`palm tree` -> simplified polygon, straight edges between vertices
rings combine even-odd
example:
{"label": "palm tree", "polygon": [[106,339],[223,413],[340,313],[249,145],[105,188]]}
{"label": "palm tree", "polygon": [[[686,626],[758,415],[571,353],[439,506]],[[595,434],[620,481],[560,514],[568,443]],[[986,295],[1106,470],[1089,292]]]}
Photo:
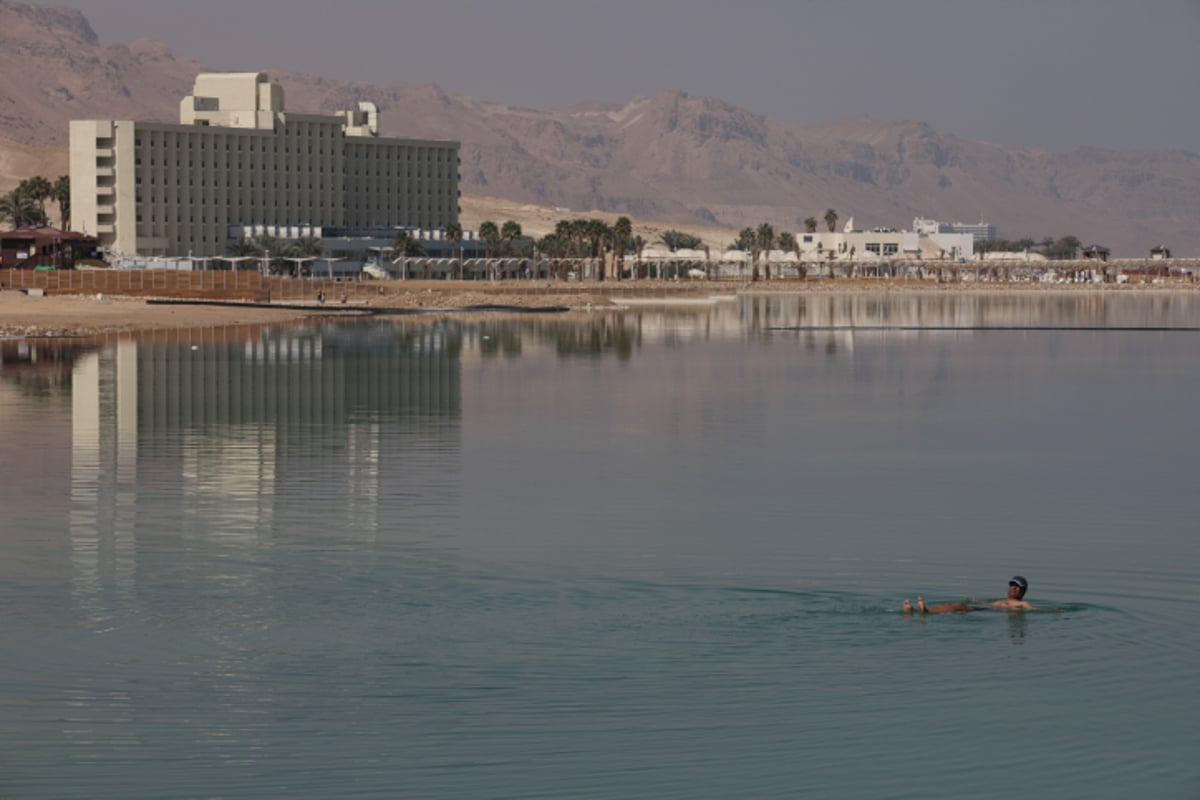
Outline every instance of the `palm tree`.
{"label": "palm tree", "polygon": [[575,259],[579,257],[580,240],[582,228],[584,224],[583,220],[576,219],[572,220],[563,219],[556,222],[555,233],[560,251],[556,271],[556,278],[561,280],[566,278],[571,267],[563,262],[564,259]]}
{"label": "palm tree", "polygon": [[42,176],[38,175],[22,181],[18,188],[32,200],[36,202],[43,218],[46,218],[45,209],[45,202],[53,196],[53,186],[49,180]]}
{"label": "palm tree", "polygon": [[70,179],[68,175],[58,177],[52,187],[51,198],[57,203],[59,211],[60,225],[63,230],[69,230],[71,217],[70,198]]}
{"label": "palm tree", "polygon": [[[444,232],[445,239],[451,244],[452,249],[455,249],[462,240],[463,236],[463,230],[461,224],[456,222],[445,225]],[[460,281],[462,277],[462,258],[461,251],[459,249]]]}
{"label": "palm tree", "polygon": [[815,233],[817,229],[818,223],[817,218],[809,216],[811,217],[806,218],[803,223],[805,228],[805,233]]}
{"label": "palm tree", "polygon": [[603,243],[610,235],[610,228],[603,220],[597,219],[586,220],[585,234],[589,247],[590,257],[596,265],[595,278],[601,282],[605,280],[605,271],[603,247]]}
{"label": "palm tree", "polygon": [[[426,255],[426,250],[419,240],[413,237],[409,231],[404,229],[399,229],[393,241],[392,248],[393,263],[398,262],[401,258],[418,257]],[[427,280],[429,265],[427,261],[424,266],[422,278]],[[402,277],[407,277],[408,273],[407,261],[401,268]]]}
{"label": "palm tree", "polygon": [[6,195],[0,197],[0,219],[9,219],[15,228],[45,225],[47,220],[44,213],[39,208],[34,199],[19,187]]}
{"label": "palm tree", "polygon": [[769,223],[763,222],[757,229],[756,234],[759,248],[764,254],[765,279],[769,281],[771,279],[770,260],[770,253],[775,243],[775,232],[773,227]]}
{"label": "palm tree", "polygon": [[557,231],[548,234],[537,242],[537,251],[545,258],[551,259],[546,268],[548,276],[556,280],[562,280],[565,274],[564,260],[571,256],[571,243],[567,237]]}
{"label": "palm tree", "polygon": [[[799,256],[798,244],[795,235],[788,231],[784,231],[779,234],[777,238],[776,243],[779,249],[786,252],[794,252]],[[782,275],[782,267],[781,269],[781,277]]]}
{"label": "palm tree", "polygon": [[229,255],[238,258],[249,258],[260,257],[264,255],[264,251],[259,242],[250,238],[243,238],[228,247]]}
{"label": "palm tree", "polygon": [[409,231],[402,229],[397,232],[392,246],[393,254],[397,256],[412,257],[416,257],[425,255],[426,251],[420,241],[413,238]]}
{"label": "palm tree", "polygon": [[642,274],[642,267],[641,263],[643,252],[647,244],[645,239],[639,235],[632,238],[631,243],[632,247],[636,254],[635,273],[638,278],[646,277]]}
{"label": "palm tree", "polygon": [[751,228],[746,228],[739,234],[739,240],[749,243],[749,249],[751,253],[752,275],[752,281],[756,282],[760,279],[759,266],[759,258],[761,247],[761,241],[755,229]]}
{"label": "palm tree", "polygon": [[632,223],[628,217],[622,216],[617,219],[612,228],[612,233],[614,256],[614,266],[617,280],[621,281],[625,252],[629,244],[632,233]]}
{"label": "palm tree", "polygon": [[510,254],[512,250],[514,241],[523,237],[523,231],[520,224],[512,220],[508,220],[503,223],[499,231],[499,235],[504,244],[503,248],[505,255]]}
{"label": "palm tree", "polygon": [[[514,245],[515,241],[523,237],[523,232],[520,224],[512,220],[508,220],[503,223],[499,230],[499,235],[502,243],[500,249],[501,255],[507,258],[512,256],[514,252]],[[501,277],[507,277],[506,274]]]}
{"label": "palm tree", "polygon": [[660,236],[660,240],[671,252],[675,252],[680,249],[697,249],[701,246],[702,242],[699,237],[676,230],[671,229],[662,232]]}
{"label": "palm tree", "polygon": [[824,219],[830,232],[834,232],[839,218],[837,213],[834,209],[830,208],[825,212]]}
{"label": "palm tree", "polygon": [[316,258],[321,256],[325,249],[322,241],[319,237],[313,236],[302,236],[293,243],[292,249],[294,250],[296,257],[303,258]]}
{"label": "palm tree", "polygon": [[489,220],[481,223],[478,231],[479,237],[485,244],[485,254],[487,258],[492,258],[498,248],[501,237],[500,230],[495,223]]}
{"label": "palm tree", "polygon": [[589,230],[589,220],[581,219],[572,220],[571,226],[573,239],[574,239],[578,258],[585,258],[590,251],[588,246]]}

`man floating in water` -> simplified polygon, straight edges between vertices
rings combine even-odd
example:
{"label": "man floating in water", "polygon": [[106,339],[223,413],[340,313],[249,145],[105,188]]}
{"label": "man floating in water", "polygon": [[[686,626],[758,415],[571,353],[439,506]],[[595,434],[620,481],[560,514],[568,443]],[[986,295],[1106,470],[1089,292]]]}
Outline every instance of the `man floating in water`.
{"label": "man floating in water", "polygon": [[975,611],[996,609],[1005,610],[1035,610],[1035,607],[1023,599],[1028,589],[1028,581],[1023,576],[1014,576],[1009,582],[1006,598],[986,603],[973,598],[963,601],[943,603],[931,606],[926,606],[922,597],[918,597],[916,608],[907,598],[902,605],[904,613],[909,614],[916,611],[922,614],[951,613],[965,613]]}

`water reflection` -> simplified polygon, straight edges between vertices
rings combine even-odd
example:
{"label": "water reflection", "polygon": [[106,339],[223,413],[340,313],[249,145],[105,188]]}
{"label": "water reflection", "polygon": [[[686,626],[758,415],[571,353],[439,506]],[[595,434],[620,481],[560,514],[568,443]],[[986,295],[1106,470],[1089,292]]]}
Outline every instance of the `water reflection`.
{"label": "water reflection", "polygon": [[[831,795],[870,796],[881,784],[842,762],[866,751],[902,794],[961,795],[963,774],[997,786],[1011,768],[993,755],[1008,747],[1043,786],[1144,787],[1144,758],[1132,767],[1091,711],[1122,719],[1150,757],[1159,794],[1184,795],[1193,653],[1196,494],[1190,491],[1196,382],[1194,335],[1008,334],[875,330],[775,331],[776,323],[855,327],[904,320],[996,320],[1120,324],[1195,320],[1192,298],[1032,299],[1036,314],[980,299],[758,296],[705,308],[632,309],[588,317],[437,318],[154,337],[144,341],[15,353],[0,375],[0,453],[14,468],[3,494],[0,571],[6,651],[0,686],[3,791],[22,796],[169,796],[173,785],[204,786],[210,796],[336,796],[349,773],[367,795],[476,796],[500,785],[524,795],[646,796],[761,793],[765,763],[777,785],[825,787]],[[1017,569],[1036,576],[1049,606],[1062,599],[1112,603],[1122,611],[905,620],[895,608],[904,586],[935,586],[952,596]],[[934,773],[897,746],[917,712],[929,721],[930,747],[960,756]],[[49,398],[22,393],[33,370],[55,375]],[[980,747],[954,749],[963,729],[983,731]],[[351,766],[334,776],[316,766],[334,760]]]}
{"label": "water reflection", "polygon": [[1008,612],[1008,627],[1010,639],[1013,645],[1024,645],[1028,627],[1027,615],[1024,613]]}
{"label": "water reflection", "polygon": [[[1185,294],[831,295],[754,295],[701,307],[632,308],[578,317],[407,318],[354,325],[327,324],[110,343],[93,348],[74,344],[7,342],[0,348],[3,381],[33,395],[70,393],[69,561],[76,600],[101,624],[107,601],[133,601],[143,554],[173,537],[203,536],[230,553],[285,546],[335,530],[342,541],[378,546],[383,533],[418,543],[438,535],[438,522],[459,516],[463,365],[506,360],[643,359],[629,379],[646,390],[605,393],[618,431],[662,434],[678,445],[742,419],[738,447],[767,447],[778,434],[764,422],[806,404],[862,405],[875,392],[892,392],[890,413],[917,426],[946,389],[955,344],[948,338],[918,357],[893,361],[908,338],[944,333],[859,331],[854,328],[1055,325],[1087,327],[1192,324],[1200,315],[1200,298]],[[490,384],[484,403],[537,408],[541,420],[585,406],[600,387],[580,378],[566,383],[553,370],[525,371],[520,384]],[[975,347],[976,355],[993,354],[991,370],[1014,371],[1023,360],[1021,350],[1002,339]],[[703,361],[678,360],[677,346],[719,340],[756,342],[735,352],[712,349]],[[798,341],[807,352],[825,355],[804,363],[773,347]],[[212,571],[234,585],[255,581],[254,570]],[[822,361],[831,371],[852,364],[849,379],[819,371]],[[1054,343],[1066,355],[1083,342],[1074,338]]]}
{"label": "water reflection", "polygon": [[[197,535],[227,557],[249,558],[263,548],[293,546],[306,535],[336,530],[346,540],[372,545],[384,531],[420,538],[436,521],[457,513],[461,405],[460,342],[455,331],[435,326],[401,331],[389,326],[282,328],[248,340],[138,343],[130,341],[63,353],[72,389],[69,536],[73,595],[94,626],[103,627],[108,607],[136,605],[140,597],[139,564],[157,549]],[[257,573],[248,563],[232,569],[227,562],[191,572],[190,577],[248,588]]]}
{"label": "water reflection", "polygon": [[73,344],[67,345],[49,340],[0,340],[0,379],[30,397],[46,397],[68,394],[73,363],[77,353],[84,349],[82,345]]}
{"label": "water reflection", "polygon": [[[537,316],[442,321],[438,323],[461,331],[468,354],[484,359],[513,358],[532,352],[552,352],[564,358],[613,356],[626,361],[641,347],[659,343],[674,345],[688,342],[788,336],[798,337],[809,351],[823,351],[831,356],[854,351],[856,334],[884,328],[903,336],[954,329],[1091,328],[1162,328],[1195,326],[1200,316],[1200,296],[1188,293],[1016,292],[1003,293],[823,293],[747,295],[709,305],[631,307],[579,317]],[[420,326],[427,323],[409,319],[397,325]]]}

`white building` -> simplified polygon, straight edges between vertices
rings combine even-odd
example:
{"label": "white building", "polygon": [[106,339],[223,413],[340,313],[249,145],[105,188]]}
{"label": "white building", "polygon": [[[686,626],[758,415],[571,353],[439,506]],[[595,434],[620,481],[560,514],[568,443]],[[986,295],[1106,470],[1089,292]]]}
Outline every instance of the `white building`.
{"label": "white building", "polygon": [[976,243],[983,241],[998,241],[997,226],[982,221],[978,223],[943,223],[936,220],[920,218],[914,218],[913,230],[927,235],[953,233],[966,233],[972,235]]}
{"label": "white building", "polygon": [[378,112],[372,103],[359,103],[359,109],[332,115],[299,114],[285,111],[283,89],[261,73],[199,74],[192,95],[182,99],[179,124],[106,120],[75,120],[70,126],[71,207],[76,227],[98,237],[108,252],[144,256],[222,255],[226,250],[231,230],[248,227],[284,230],[374,229],[399,227],[440,228],[458,221],[458,142],[378,137]]}
{"label": "white building", "polygon": [[915,260],[949,260],[972,259],[974,252],[974,237],[969,233],[907,231],[888,228],[877,228],[867,231],[853,229],[852,218],[841,232],[801,232],[795,234],[801,260],[807,262],[834,260],[848,262],[868,262],[892,259]]}

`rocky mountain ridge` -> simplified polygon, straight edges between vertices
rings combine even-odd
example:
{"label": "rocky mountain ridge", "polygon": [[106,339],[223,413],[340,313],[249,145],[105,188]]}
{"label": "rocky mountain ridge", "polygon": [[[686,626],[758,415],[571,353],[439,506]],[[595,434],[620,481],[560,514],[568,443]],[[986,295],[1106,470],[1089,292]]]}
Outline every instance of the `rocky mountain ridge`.
{"label": "rocky mountain ridge", "polygon": [[[560,109],[523,108],[447,94],[435,85],[333,81],[298,73],[266,70],[285,87],[289,109],[332,112],[366,99],[379,104],[384,135],[458,139],[462,144],[462,188],[466,192],[555,207],[625,213],[638,218],[739,228],[768,220],[779,229],[798,230],[807,216],[821,217],[830,206],[862,227],[908,227],[915,215],[962,222],[986,219],[1011,238],[1071,235],[1110,246],[1117,255],[1135,256],[1162,242],[1179,254],[1200,252],[1200,155],[1179,151],[1114,151],[1087,147],[1055,152],[968,141],[917,123],[858,117],[810,127],[780,122],[716,99],[669,92],[614,105],[590,104]],[[179,99],[189,91],[195,74],[207,68],[153,41],[102,46],[82,13],[66,8],[0,0],[0,137],[25,145],[64,148],[71,118],[176,119]]]}

